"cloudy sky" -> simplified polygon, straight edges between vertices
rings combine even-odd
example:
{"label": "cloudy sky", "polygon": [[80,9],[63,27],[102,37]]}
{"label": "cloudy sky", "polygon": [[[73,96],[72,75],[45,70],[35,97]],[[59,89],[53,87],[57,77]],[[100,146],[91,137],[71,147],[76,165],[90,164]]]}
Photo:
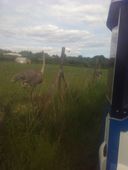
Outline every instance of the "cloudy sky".
{"label": "cloudy sky", "polygon": [[0,48],[6,49],[10,49],[15,51],[26,50],[31,50],[34,52],[43,50],[51,54],[60,54],[61,47],[64,46],[67,48],[67,54],[70,49],[70,55],[80,55],[87,56],[91,57],[95,55],[102,54],[108,57],[110,49],[110,31],[106,27],[106,21],[110,0],[48,0],[0,0]]}

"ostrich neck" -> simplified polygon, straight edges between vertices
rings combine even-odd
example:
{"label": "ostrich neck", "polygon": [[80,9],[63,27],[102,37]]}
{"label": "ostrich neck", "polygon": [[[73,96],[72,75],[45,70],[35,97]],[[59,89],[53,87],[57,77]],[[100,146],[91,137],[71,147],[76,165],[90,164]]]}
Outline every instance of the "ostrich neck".
{"label": "ostrich neck", "polygon": [[45,65],[45,53],[43,56],[43,62],[41,70],[42,75],[44,73]]}

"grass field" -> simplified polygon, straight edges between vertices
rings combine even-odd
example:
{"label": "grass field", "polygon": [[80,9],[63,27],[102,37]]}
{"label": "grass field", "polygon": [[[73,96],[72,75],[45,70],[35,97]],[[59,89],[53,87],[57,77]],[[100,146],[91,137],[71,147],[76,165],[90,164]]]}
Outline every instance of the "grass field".
{"label": "grass field", "polygon": [[29,68],[40,69],[41,65],[38,64],[24,65],[8,62],[1,62],[0,65],[0,135],[0,169],[3,170],[77,170],[96,170],[97,159],[98,157],[98,147],[100,132],[102,114],[105,104],[106,76],[108,70],[102,70],[102,77],[94,81],[93,73],[95,69],[91,69],[83,67],[74,67],[66,66],[64,67],[65,77],[68,83],[68,88],[60,92],[55,84],[55,80],[59,69],[59,65],[47,65],[46,68],[43,83],[36,88],[33,93],[33,99],[30,94],[32,88],[24,88],[18,83],[10,82],[14,74]]}

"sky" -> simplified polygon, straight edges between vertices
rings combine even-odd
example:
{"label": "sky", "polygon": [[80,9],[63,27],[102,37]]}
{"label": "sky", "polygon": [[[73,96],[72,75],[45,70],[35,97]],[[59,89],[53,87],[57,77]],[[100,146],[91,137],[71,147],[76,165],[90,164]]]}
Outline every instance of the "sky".
{"label": "sky", "polygon": [[42,51],[43,50],[51,55],[55,54],[59,55],[63,46],[66,47],[66,51],[67,55],[77,56],[80,55],[87,57],[92,57],[96,55],[105,55],[105,57],[109,57],[110,47],[111,33],[106,26],[106,21],[108,13],[109,8],[110,0],[47,0],[0,0],[0,48],[12,50],[18,52],[22,50],[30,50],[34,52]]}

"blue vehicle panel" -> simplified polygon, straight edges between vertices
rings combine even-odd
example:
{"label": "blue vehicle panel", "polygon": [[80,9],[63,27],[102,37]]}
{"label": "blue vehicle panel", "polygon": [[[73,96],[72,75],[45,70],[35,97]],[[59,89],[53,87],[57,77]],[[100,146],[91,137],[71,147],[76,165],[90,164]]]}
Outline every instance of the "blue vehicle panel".
{"label": "blue vehicle panel", "polygon": [[112,119],[110,120],[109,135],[108,147],[107,162],[107,170],[117,170],[118,158],[119,145],[121,144],[119,144],[120,134],[122,132],[128,132],[128,119],[120,120]]}

